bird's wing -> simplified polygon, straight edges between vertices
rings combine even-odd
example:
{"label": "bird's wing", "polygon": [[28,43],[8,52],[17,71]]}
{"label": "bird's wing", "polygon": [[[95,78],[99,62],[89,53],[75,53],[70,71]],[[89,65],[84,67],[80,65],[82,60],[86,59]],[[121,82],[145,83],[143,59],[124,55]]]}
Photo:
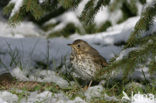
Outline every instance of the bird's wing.
{"label": "bird's wing", "polygon": [[107,62],[104,57],[103,57],[99,54],[97,55],[92,55],[94,56],[94,60],[93,58],[94,62],[96,62],[98,64],[102,65],[102,67],[106,67],[108,65]]}
{"label": "bird's wing", "polygon": [[100,55],[98,51],[97,50],[93,48],[93,50],[92,48],[89,52],[94,62],[98,64],[102,65],[102,67],[106,67],[108,64],[104,57]]}

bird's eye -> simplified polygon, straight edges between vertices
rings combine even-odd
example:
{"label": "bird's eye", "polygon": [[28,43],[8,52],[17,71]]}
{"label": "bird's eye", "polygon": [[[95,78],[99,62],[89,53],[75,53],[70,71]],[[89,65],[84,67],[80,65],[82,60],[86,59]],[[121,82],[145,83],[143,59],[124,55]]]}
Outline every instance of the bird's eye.
{"label": "bird's eye", "polygon": [[76,46],[80,47],[80,45],[78,45]]}

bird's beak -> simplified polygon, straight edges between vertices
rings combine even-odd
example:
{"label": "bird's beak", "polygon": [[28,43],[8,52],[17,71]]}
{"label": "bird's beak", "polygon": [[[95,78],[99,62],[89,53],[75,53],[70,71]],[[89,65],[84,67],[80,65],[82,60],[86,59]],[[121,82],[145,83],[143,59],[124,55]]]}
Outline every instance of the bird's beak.
{"label": "bird's beak", "polygon": [[67,44],[68,46],[72,46],[72,44]]}

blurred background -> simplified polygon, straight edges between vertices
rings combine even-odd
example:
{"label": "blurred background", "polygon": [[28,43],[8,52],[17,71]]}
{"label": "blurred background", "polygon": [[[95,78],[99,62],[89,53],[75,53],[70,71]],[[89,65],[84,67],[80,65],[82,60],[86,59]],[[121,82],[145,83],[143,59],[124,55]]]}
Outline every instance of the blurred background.
{"label": "blurred background", "polygon": [[[89,34],[93,34],[106,31],[109,27],[119,24],[123,22],[129,18],[141,15],[141,13],[145,7],[146,6],[152,3],[153,0],[98,0],[64,0],[66,1],[60,0],[1,0],[0,3],[0,35],[7,36],[15,36],[22,37],[22,35],[26,37],[27,36],[42,36],[48,38],[63,36],[64,37],[68,37],[73,34],[78,34],[82,35]],[[17,25],[17,27],[13,29],[9,29],[7,24],[5,23],[9,23],[13,25],[18,23],[21,25]],[[28,29],[26,34],[24,30],[25,30]],[[9,34],[8,30],[8,28],[10,32]]]}

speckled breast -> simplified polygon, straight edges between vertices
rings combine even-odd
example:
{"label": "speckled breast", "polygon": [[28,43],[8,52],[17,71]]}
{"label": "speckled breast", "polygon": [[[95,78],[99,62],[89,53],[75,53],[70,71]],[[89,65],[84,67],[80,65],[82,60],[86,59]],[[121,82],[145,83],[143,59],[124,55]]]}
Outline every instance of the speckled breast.
{"label": "speckled breast", "polygon": [[72,59],[71,60],[72,65],[76,74],[79,76],[80,76],[81,79],[86,80],[91,80],[95,77],[96,69],[97,68],[95,64],[94,63],[91,58],[85,55],[85,58],[82,54],[82,56],[78,55],[76,56],[71,56]]}

